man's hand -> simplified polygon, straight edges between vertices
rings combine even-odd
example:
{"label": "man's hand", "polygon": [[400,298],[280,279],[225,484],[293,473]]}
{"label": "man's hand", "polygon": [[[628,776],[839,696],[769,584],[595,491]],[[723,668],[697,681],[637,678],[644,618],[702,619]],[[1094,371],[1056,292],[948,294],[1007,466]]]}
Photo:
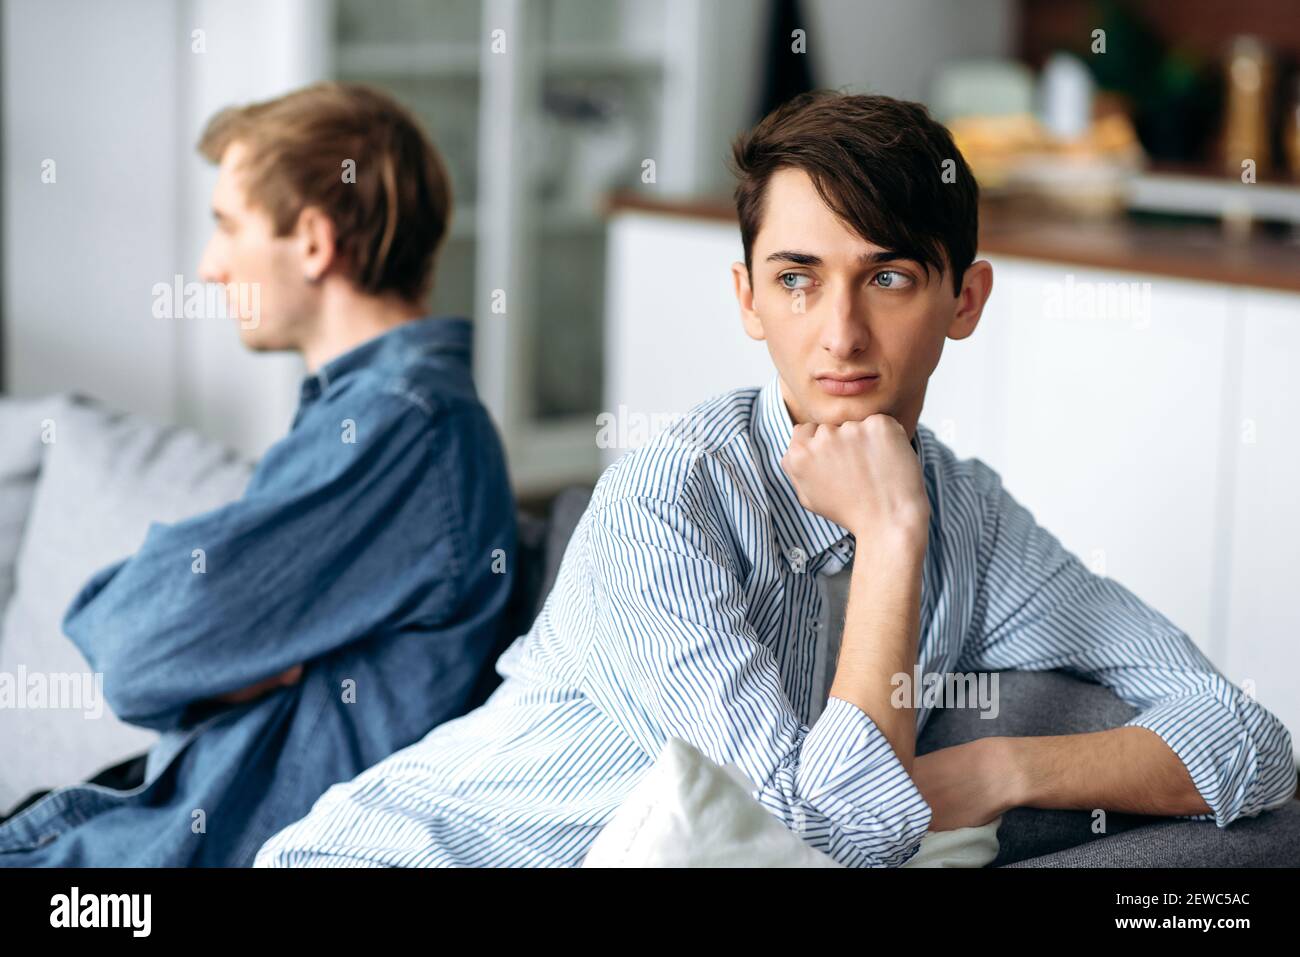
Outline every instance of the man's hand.
{"label": "man's hand", "polygon": [[299,664],[294,666],[282,673],[271,677],[246,688],[214,697],[216,701],[235,704],[242,703],[252,700],[273,689],[284,686],[289,686],[298,682],[303,672],[303,666]]}
{"label": "man's hand", "polygon": [[802,505],[851,531],[860,543],[870,544],[883,539],[897,539],[900,532],[908,541],[924,546],[928,537],[930,510],[918,459],[901,424],[888,414],[876,413],[861,421],[848,421],[839,426],[807,423],[796,426],[782,465],[793,484]]}
{"label": "man's hand", "polygon": [[938,831],[985,825],[1021,802],[1018,797],[1019,777],[1003,744],[1004,739],[990,737],[916,756],[912,771],[912,779],[933,811],[929,830]]}

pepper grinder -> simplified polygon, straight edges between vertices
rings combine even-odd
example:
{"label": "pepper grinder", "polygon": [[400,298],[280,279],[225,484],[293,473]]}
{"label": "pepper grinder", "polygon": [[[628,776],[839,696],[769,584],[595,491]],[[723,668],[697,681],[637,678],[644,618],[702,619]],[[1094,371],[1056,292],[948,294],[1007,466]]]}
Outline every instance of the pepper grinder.
{"label": "pepper grinder", "polygon": [[1224,168],[1227,175],[1237,178],[1243,175],[1245,161],[1252,160],[1256,177],[1266,175],[1272,168],[1269,144],[1268,120],[1272,87],[1272,65],[1263,44],[1255,36],[1239,36],[1233,41],[1227,69],[1227,104],[1224,134]]}

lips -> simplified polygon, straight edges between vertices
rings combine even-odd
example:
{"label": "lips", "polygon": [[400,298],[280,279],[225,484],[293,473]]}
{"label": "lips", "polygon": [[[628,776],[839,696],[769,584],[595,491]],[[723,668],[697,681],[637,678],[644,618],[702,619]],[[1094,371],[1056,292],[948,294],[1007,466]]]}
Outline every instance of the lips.
{"label": "lips", "polygon": [[840,396],[848,396],[861,394],[873,388],[879,381],[879,374],[852,373],[848,374],[829,373],[817,377],[818,385],[828,394]]}

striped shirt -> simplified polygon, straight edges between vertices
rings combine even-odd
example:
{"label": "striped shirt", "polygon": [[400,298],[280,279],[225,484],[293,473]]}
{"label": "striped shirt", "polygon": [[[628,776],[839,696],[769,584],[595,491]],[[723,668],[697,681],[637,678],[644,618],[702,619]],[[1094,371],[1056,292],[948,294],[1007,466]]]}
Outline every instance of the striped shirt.
{"label": "striped shirt", "polygon": [[[683,739],[719,763],[735,763],[753,783],[753,797],[805,841],[848,866],[897,866],[915,856],[932,812],[879,728],[865,712],[840,697],[817,700],[817,624],[826,594],[816,579],[841,569],[852,557],[856,541],[843,527],[802,507],[780,463],[794,429],[775,377],[764,387],[732,391],[698,406],[658,437],[607,468],[566,550],[556,583],[531,630],[513,643],[496,663],[503,682],[485,704],[322,795],[309,815],[263,845],[257,865],[579,866],[597,834],[672,737]],[[1140,711],[1128,724],[1156,732],[1182,760],[1212,813],[1186,816],[1226,824],[1286,802],[1296,787],[1290,734],[1277,719],[1218,672],[1185,633],[1118,583],[1092,573],[1003,490],[998,474],[977,459],[960,460],[923,425],[911,441],[921,463],[932,515],[922,581],[918,662],[923,675],[1008,670],[1060,670],[1107,686]],[[931,708],[916,707],[918,734]]]}

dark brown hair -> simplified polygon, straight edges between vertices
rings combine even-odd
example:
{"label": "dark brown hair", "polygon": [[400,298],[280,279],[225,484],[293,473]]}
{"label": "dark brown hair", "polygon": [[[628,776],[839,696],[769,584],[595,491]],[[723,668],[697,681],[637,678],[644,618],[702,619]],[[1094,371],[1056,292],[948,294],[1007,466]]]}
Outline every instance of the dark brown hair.
{"label": "dark brown hair", "polygon": [[771,112],[755,127],[733,143],[731,167],[739,181],[734,193],[747,267],[752,272],[752,244],[762,222],[766,187],[773,172],[792,167],[805,171],[829,209],[861,238],[942,273],[946,265],[952,271],[954,292],[959,293],[964,272],[975,258],[978,228],[978,186],[947,130],[932,118],[922,104],[876,95],[853,95],[822,90],[800,95]]}
{"label": "dark brown hair", "polygon": [[[216,164],[234,141],[249,147],[249,156],[244,166],[250,202],[268,211],[277,237],[291,233],[303,208],[317,206],[334,222],[337,251],[357,288],[372,295],[392,292],[411,302],[422,302],[431,288],[436,257],[448,226],[451,210],[450,184],[443,161],[416,119],[386,93],[357,84],[319,83],[264,102],[224,109],[210,120],[197,145],[200,153]],[[353,160],[354,182],[345,181],[345,161]]]}

